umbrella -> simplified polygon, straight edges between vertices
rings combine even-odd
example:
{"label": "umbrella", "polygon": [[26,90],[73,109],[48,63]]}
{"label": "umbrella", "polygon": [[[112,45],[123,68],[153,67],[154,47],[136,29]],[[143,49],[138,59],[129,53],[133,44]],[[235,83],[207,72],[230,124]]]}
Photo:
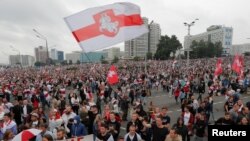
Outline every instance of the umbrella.
{"label": "umbrella", "polygon": [[12,141],[27,141],[35,136],[36,136],[41,133],[41,130],[35,129],[29,129],[25,130],[21,132],[17,135],[14,137]]}

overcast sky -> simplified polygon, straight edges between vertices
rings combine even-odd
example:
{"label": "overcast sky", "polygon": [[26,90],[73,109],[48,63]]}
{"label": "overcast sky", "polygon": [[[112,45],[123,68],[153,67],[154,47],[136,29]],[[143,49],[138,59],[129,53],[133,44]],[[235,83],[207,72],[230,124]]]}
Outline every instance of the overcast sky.
{"label": "overcast sky", "polygon": [[[199,21],[196,22],[195,26],[191,27],[191,34],[197,34],[203,32],[211,25],[223,25],[233,27],[234,31],[233,40],[233,44],[239,44],[249,42],[246,38],[250,38],[250,21],[249,17],[250,11],[250,0],[0,0],[0,63],[8,63],[8,55],[13,54],[17,54],[17,51],[13,51],[10,47],[11,45],[16,49],[20,50],[21,54],[25,54],[34,55],[34,48],[41,45],[45,45],[44,40],[37,38],[32,30],[34,28],[46,37],[47,37],[49,45],[63,51],[67,53],[73,51],[80,50],[80,48],[70,32],[63,19],[65,17],[83,10],[87,8],[110,4],[116,2],[127,1],[135,3],[141,7],[141,15],[147,17],[155,22],[160,24],[162,30],[162,34],[172,35],[176,35],[183,44],[184,37],[187,33],[187,27],[183,26],[183,22],[190,22],[199,17]],[[123,43],[115,46],[123,47]]]}

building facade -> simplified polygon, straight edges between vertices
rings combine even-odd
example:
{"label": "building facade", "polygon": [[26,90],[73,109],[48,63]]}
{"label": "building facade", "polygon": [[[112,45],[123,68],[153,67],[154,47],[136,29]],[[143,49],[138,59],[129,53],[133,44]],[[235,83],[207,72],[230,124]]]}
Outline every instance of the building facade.
{"label": "building facade", "polygon": [[149,43],[150,41],[149,45],[150,43],[149,48],[149,53],[150,51],[153,55],[155,54],[157,49],[157,44],[158,46],[161,36],[161,32],[160,25],[156,23],[151,23],[153,24],[149,25],[149,35],[150,33],[149,38],[150,38]]}
{"label": "building facade", "polygon": [[227,27],[218,25],[215,25],[208,27],[206,32],[200,34],[194,35],[185,36],[184,41],[184,49],[188,49],[191,45],[193,41],[197,41],[198,42],[202,40],[206,42],[213,42],[211,43],[221,42],[222,44],[223,49],[223,53],[228,53],[230,52],[230,48],[232,44],[233,30],[233,28],[231,27]]}
{"label": "building facade", "polygon": [[60,63],[61,62],[64,60],[64,52],[62,51],[57,51],[57,59]]}
{"label": "building facade", "polygon": [[94,63],[101,62],[102,57],[103,58],[106,59],[107,57],[107,52],[99,51],[101,52],[95,52],[81,53],[80,60],[81,63]]}
{"label": "building facade", "polygon": [[9,58],[10,65],[15,65],[19,64],[24,67],[33,66],[34,66],[35,60],[36,59],[32,56],[28,55],[10,55]]}
{"label": "building facade", "polygon": [[57,51],[56,49],[51,49],[50,54],[50,58],[53,60],[58,60]]}
{"label": "building facade", "polygon": [[72,61],[72,63],[77,63],[77,61],[80,61],[81,55],[82,52],[78,51],[75,51],[71,53],[67,53],[66,55],[66,59],[68,63]]}
{"label": "building facade", "polygon": [[108,49],[103,50],[103,52],[105,52],[107,56],[105,59],[110,60],[114,59],[116,57],[120,58],[121,56],[120,52],[120,48],[114,48],[116,47]]}
{"label": "building facade", "polygon": [[39,62],[46,63],[47,58],[48,60],[48,55],[46,47],[38,46],[40,47],[35,48],[35,58],[36,62]]}
{"label": "building facade", "polygon": [[230,54],[232,55],[239,54],[243,54],[249,52],[250,54],[250,43],[245,43],[247,44],[242,44],[232,45],[230,50]]}
{"label": "building facade", "polygon": [[160,25],[156,23],[149,24],[148,22],[148,18],[143,17],[144,25],[149,28],[149,32],[144,34],[139,37],[125,42],[125,57],[132,58],[137,56],[138,57],[145,57],[148,52],[150,52],[154,55],[157,49],[157,46],[161,37],[161,32]]}

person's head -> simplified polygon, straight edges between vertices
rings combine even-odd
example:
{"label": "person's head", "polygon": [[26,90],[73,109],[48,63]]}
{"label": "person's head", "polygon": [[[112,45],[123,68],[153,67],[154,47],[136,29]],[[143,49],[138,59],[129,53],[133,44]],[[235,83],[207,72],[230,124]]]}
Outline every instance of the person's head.
{"label": "person's head", "polygon": [[131,135],[135,135],[136,131],[136,126],[132,124],[131,126],[130,124],[129,131],[130,136]]}
{"label": "person's head", "polygon": [[31,116],[31,121],[37,121],[39,117],[40,116],[36,113],[32,113]]}
{"label": "person's head", "polygon": [[7,122],[11,120],[11,115],[9,113],[5,113],[7,114],[4,114],[4,122]]}
{"label": "person's head", "polygon": [[177,125],[184,125],[184,121],[183,118],[179,117],[177,120]]}
{"label": "person's head", "polygon": [[155,107],[155,113],[160,113],[160,108],[159,107]]}
{"label": "person's head", "polygon": [[193,96],[191,96],[191,100],[194,100],[196,98]]}
{"label": "person's head", "polygon": [[233,109],[235,110],[233,111],[238,111],[239,109],[239,105],[238,104],[234,104]]}
{"label": "person's head", "polygon": [[188,106],[185,106],[184,109],[185,112],[189,113],[190,111]]}
{"label": "person's head", "polygon": [[110,120],[113,121],[117,118],[115,118],[115,113],[111,112],[110,115]]}
{"label": "person's head", "polygon": [[68,116],[72,111],[72,110],[71,106],[68,105],[65,110],[65,112]]}
{"label": "person's head", "polygon": [[161,112],[164,117],[167,113],[168,109],[165,105],[164,108],[163,106]]}
{"label": "person's head", "polygon": [[28,100],[26,99],[23,100],[23,105],[27,105],[28,104]]}
{"label": "person's head", "polygon": [[124,141],[124,137],[120,137],[119,136],[118,141]]}
{"label": "person's head", "polygon": [[158,127],[162,126],[162,118],[163,117],[159,116],[157,117],[156,118],[156,124]]}
{"label": "person's head", "polygon": [[39,126],[39,130],[43,131],[41,132],[46,132],[46,131],[48,127],[49,126],[45,123],[40,123]]}
{"label": "person's head", "polygon": [[230,119],[230,113],[228,112],[226,112],[224,116],[225,119],[228,120]]}
{"label": "person's head", "polygon": [[237,102],[238,105],[242,105],[243,103],[243,102],[240,98]]}
{"label": "person's head", "polygon": [[133,122],[134,121],[138,119],[138,114],[137,113],[133,113],[131,118]]}
{"label": "person's head", "polygon": [[242,110],[243,114],[249,114],[249,110],[248,107],[243,107]]}
{"label": "person's head", "polygon": [[13,139],[14,135],[12,131],[11,130],[7,130],[4,134],[3,137],[3,139],[4,141],[7,140],[5,141]]}
{"label": "person's head", "polygon": [[47,134],[45,134],[42,139],[42,141],[53,141],[53,137],[51,135]]}
{"label": "person's head", "polygon": [[171,129],[169,133],[170,138],[177,138],[175,137],[179,134],[177,134],[175,129]]}
{"label": "person's head", "polygon": [[104,123],[103,122],[100,126],[100,133],[102,134],[106,134],[107,130],[107,125]]}
{"label": "person's head", "polygon": [[244,116],[241,120],[241,125],[249,125],[249,122],[247,118],[245,117]]}
{"label": "person's head", "polygon": [[65,130],[64,129],[60,129],[58,130],[57,131],[57,140],[63,140],[65,136]]}

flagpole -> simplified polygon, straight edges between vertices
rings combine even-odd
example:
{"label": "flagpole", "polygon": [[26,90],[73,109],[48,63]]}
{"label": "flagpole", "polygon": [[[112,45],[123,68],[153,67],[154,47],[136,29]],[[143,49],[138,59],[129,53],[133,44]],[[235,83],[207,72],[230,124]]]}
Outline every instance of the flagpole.
{"label": "flagpole", "polygon": [[87,54],[83,48],[84,47],[80,47],[82,50],[82,52],[85,56],[86,54],[87,60],[88,58],[89,63],[93,63],[92,62]]}

